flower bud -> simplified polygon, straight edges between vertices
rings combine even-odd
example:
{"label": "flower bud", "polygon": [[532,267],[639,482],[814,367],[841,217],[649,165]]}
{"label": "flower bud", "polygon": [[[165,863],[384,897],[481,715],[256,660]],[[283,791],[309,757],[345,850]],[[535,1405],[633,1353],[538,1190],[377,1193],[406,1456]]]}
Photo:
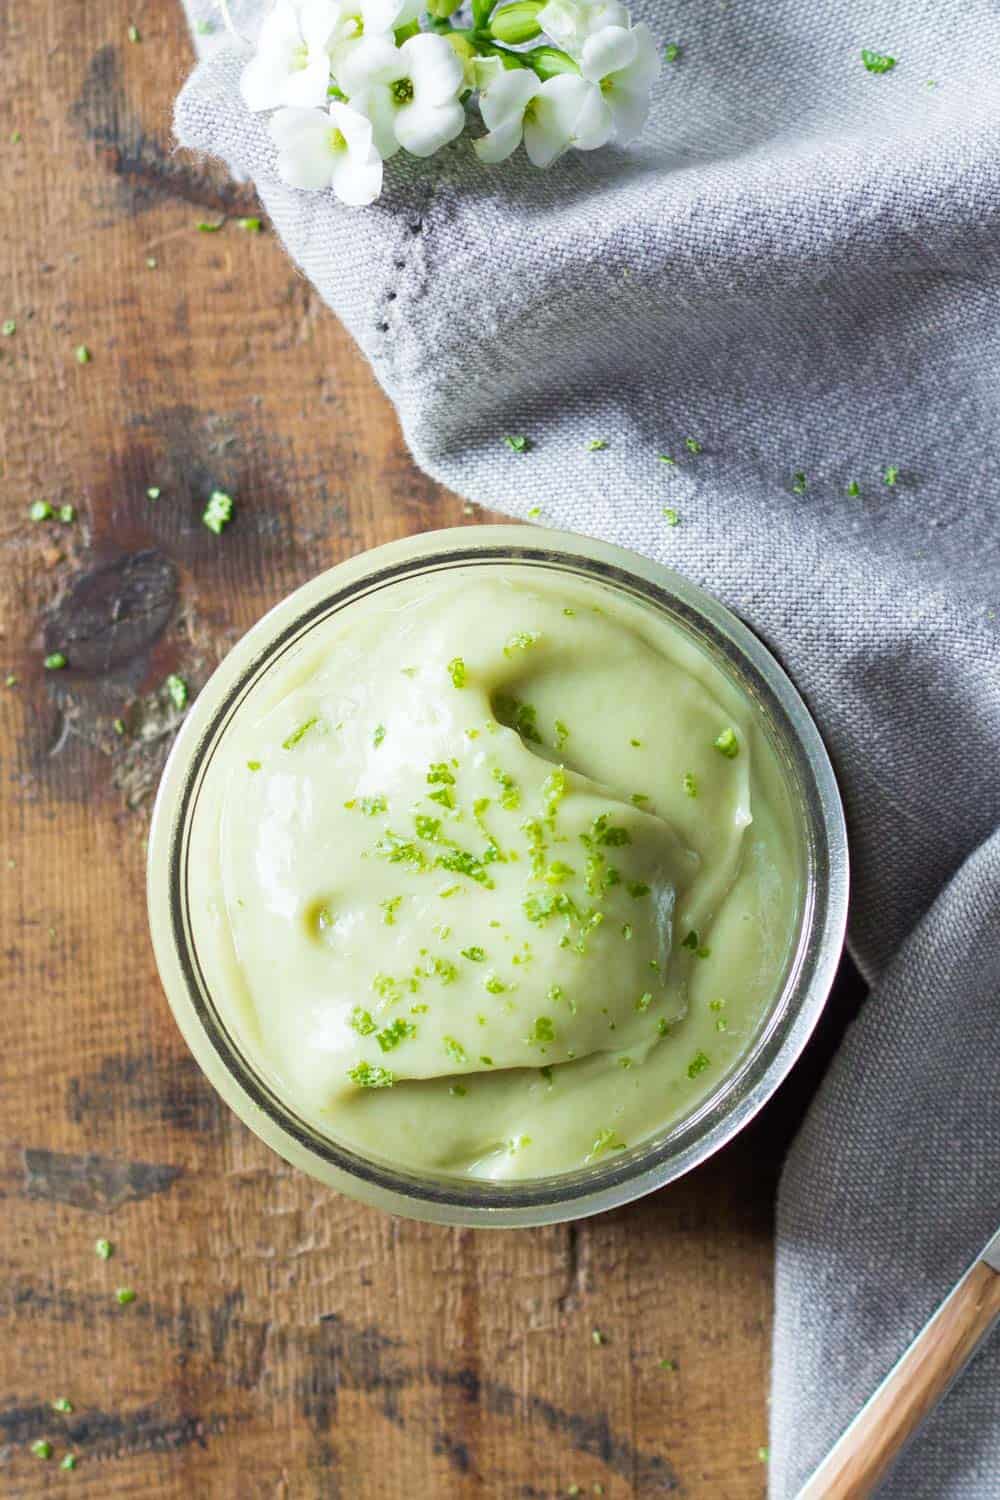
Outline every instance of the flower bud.
{"label": "flower bud", "polygon": [[544,46],[522,55],[542,80],[546,80],[562,73],[579,73],[579,66],[565,51],[548,46]]}
{"label": "flower bud", "polygon": [[460,6],[463,0],[427,0],[425,8],[430,16],[436,19],[447,20]]}
{"label": "flower bud", "polygon": [[538,22],[538,16],[543,7],[543,0],[515,0],[515,3],[504,6],[495,12],[490,23],[489,32],[495,39],[508,45],[518,45],[532,40],[541,34],[541,27]]}

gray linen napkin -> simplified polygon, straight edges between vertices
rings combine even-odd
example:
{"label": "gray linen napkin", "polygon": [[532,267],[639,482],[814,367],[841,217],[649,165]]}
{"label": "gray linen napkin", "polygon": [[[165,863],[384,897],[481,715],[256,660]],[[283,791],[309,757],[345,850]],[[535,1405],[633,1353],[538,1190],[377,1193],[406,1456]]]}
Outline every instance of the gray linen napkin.
{"label": "gray linen napkin", "polygon": [[[395,404],[417,463],[461,493],[508,512],[604,537],[668,562],[720,595],[772,645],[809,701],[835,760],[847,805],[855,873],[850,948],[874,990],[821,1089],[785,1171],[779,1204],[771,1496],[789,1498],[1000,1220],[996,1124],[1000,1110],[1000,630],[1000,522],[1000,12],[993,0],[744,0],[739,4],[679,0],[665,12],[646,0],[635,11],[682,51],[658,84],[650,126],[639,147],[573,155],[541,174],[519,156],[503,167],[480,166],[466,136],[426,163],[398,157],[387,169],[387,193],[368,211],[342,209],[328,194],[294,194],[278,181],[263,119],[247,115],[236,92],[241,56],[217,41],[179,97],[177,137],[251,177],[288,252],[358,339]],[[885,1488],[897,1500],[1000,1496],[1000,1340],[953,1391]],[[861,64],[863,46],[894,55],[895,71],[874,77]],[[511,452],[503,435],[526,434],[530,451]],[[251,26],[262,0],[242,0]]]}

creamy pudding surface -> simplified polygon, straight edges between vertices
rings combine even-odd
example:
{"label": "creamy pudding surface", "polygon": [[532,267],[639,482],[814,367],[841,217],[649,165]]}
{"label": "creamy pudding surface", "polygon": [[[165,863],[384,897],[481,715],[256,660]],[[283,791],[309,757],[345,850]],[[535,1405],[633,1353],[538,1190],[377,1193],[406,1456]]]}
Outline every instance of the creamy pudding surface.
{"label": "creamy pudding surface", "polygon": [[201,792],[188,873],[194,941],[217,1008],[253,1067],[296,1115],[351,1150],[410,1171],[520,1180],[573,1170],[639,1143],[695,1109],[746,1051],[780,989],[801,926],[804,858],[800,833],[760,711],[680,625],[617,590],[565,573],[492,563],[384,586],[331,615],[273,663],[244,701],[214,754]]}

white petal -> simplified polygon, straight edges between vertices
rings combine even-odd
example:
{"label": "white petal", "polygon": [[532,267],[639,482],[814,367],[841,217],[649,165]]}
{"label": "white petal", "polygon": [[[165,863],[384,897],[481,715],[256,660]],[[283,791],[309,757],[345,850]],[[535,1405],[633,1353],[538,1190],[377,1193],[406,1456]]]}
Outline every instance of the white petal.
{"label": "white petal", "polygon": [[327,50],[330,46],[340,13],[339,8],[332,0],[305,0],[300,13],[300,24],[303,39],[311,53]]}
{"label": "white petal", "polygon": [[494,130],[509,120],[521,118],[528,103],[539,91],[541,85],[536,75],[527,68],[502,69],[501,73],[480,96],[479,105],[484,122],[490,130]]}
{"label": "white petal", "polygon": [[465,111],[461,104],[453,102],[439,106],[429,106],[415,101],[396,110],[395,130],[396,138],[401,146],[415,156],[424,157],[430,156],[461,133],[465,124]]}
{"label": "white petal", "polygon": [[384,85],[375,85],[351,96],[351,107],[366,117],[372,123],[374,147],[384,160],[388,160],[397,153],[400,147],[396,137],[396,111],[388,87]]}
{"label": "white petal", "polygon": [[614,119],[612,108],[598,86],[590,85],[586,93],[581,92],[579,113],[574,126],[572,144],[577,150],[592,150],[605,145],[612,136]]}
{"label": "white petal", "polygon": [[613,124],[613,132],[616,142],[625,145],[633,141],[641,134],[649,114],[650,106],[650,95],[648,87],[635,90],[628,88],[615,87],[607,97]]}
{"label": "white petal", "polygon": [[591,35],[595,32],[609,26],[629,28],[630,20],[627,8],[616,0],[596,0],[585,8],[587,12],[587,34]]}
{"label": "white petal", "polygon": [[422,33],[406,40],[400,51],[405,60],[407,72],[413,83],[415,98],[429,105],[443,105],[456,99],[464,84],[463,67],[455,51],[445,37],[430,33]]}
{"label": "white petal", "polygon": [[349,96],[374,84],[389,84],[407,75],[407,65],[400,50],[389,40],[379,37],[364,37],[350,48],[345,57],[338,52],[335,63],[339,83],[344,92]]}
{"label": "white petal", "polygon": [[498,163],[507,159],[521,142],[523,134],[523,122],[520,116],[501,125],[486,135],[474,141],[474,150],[481,161],[490,164]]}
{"label": "white petal", "polygon": [[631,64],[636,54],[637,45],[634,32],[615,26],[609,26],[591,36],[584,42],[580,63],[581,74],[587,79],[598,82],[609,75],[618,72]]}
{"label": "white petal", "polygon": [[269,123],[269,133],[279,149],[278,169],[280,178],[292,187],[314,190],[325,188],[330,185],[334,154],[331,150],[330,138],[332,129],[328,115],[321,111],[289,108],[279,110]]}
{"label": "white petal", "polygon": [[298,7],[293,0],[278,0],[263,21],[255,44],[257,52],[266,54],[287,53],[302,42]]}
{"label": "white petal", "polygon": [[[586,149],[602,143],[601,132],[603,128],[605,106],[598,87],[576,75],[562,74],[544,83],[524,124],[525,147],[530,160],[538,167],[547,167],[576,142],[578,129],[587,143]],[[610,129],[610,112],[606,112],[608,117]]]}
{"label": "white petal", "polygon": [[400,0],[361,0],[361,12],[366,36],[391,34],[398,21],[401,7]]}
{"label": "white petal", "polygon": [[537,21],[547,35],[560,47],[571,52],[576,45],[580,31],[581,14],[578,5],[572,0],[550,0],[538,14]]}
{"label": "white petal", "polygon": [[382,162],[376,155],[369,159],[349,151],[342,151],[335,157],[331,175],[331,183],[335,194],[343,202],[351,206],[367,206],[377,199],[382,190],[383,170]]}
{"label": "white petal", "polygon": [[499,57],[495,56],[483,57],[476,57],[472,59],[474,74],[474,87],[484,92],[506,71]]}
{"label": "white petal", "polygon": [[244,67],[240,81],[240,93],[249,110],[260,111],[276,108],[283,103],[289,74],[283,57],[276,57],[269,53],[258,53]]}
{"label": "white petal", "polygon": [[330,80],[330,67],[329,58],[324,54],[320,54],[304,68],[293,71],[287,78],[283,101],[289,105],[306,108],[326,106],[328,97],[328,88]]}
{"label": "white petal", "polygon": [[395,20],[395,27],[399,28],[419,18],[424,8],[422,0],[404,0]]}
{"label": "white petal", "polygon": [[661,72],[662,62],[657,45],[646,23],[641,23],[632,28],[632,35],[636,43],[636,52],[632,62],[625,71],[627,78],[627,85],[630,89],[649,88]]}
{"label": "white petal", "polygon": [[363,158],[376,158],[379,154],[374,142],[374,135],[372,123],[363,113],[340,102],[335,102],[330,105],[329,116],[332,126],[342,133],[352,153],[357,153]]}

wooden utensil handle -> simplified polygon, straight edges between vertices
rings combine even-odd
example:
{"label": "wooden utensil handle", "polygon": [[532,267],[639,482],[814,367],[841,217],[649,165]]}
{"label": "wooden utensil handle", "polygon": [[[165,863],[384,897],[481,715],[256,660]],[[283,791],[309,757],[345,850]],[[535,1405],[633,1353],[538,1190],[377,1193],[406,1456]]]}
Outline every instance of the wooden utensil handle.
{"label": "wooden utensil handle", "polygon": [[1000,1316],[1000,1275],[981,1260],[966,1274],[928,1322],[799,1493],[797,1500],[865,1500],[885,1477],[896,1458],[976,1350]]}

